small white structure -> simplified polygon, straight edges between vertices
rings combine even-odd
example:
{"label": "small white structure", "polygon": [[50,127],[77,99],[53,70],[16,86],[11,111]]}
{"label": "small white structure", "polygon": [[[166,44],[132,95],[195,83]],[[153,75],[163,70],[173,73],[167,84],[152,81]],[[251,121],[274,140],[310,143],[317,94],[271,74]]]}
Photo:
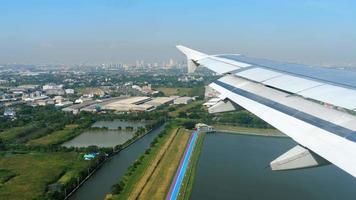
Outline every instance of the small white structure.
{"label": "small white structure", "polygon": [[73,104],[73,102],[69,101],[64,101],[60,103],[56,103],[55,106],[57,107],[61,107],[68,106]]}
{"label": "small white structure", "polygon": [[195,125],[195,129],[201,132],[205,132],[210,133],[208,132],[213,132],[213,127],[206,124],[200,123],[199,123]]}
{"label": "small white structure", "polygon": [[65,93],[68,94],[74,94],[74,89],[65,89]]}
{"label": "small white structure", "polygon": [[80,98],[75,100],[76,105],[77,104],[80,104],[86,102],[87,101],[91,101],[92,99],[93,98],[80,97]]}
{"label": "small white structure", "polygon": [[5,108],[4,114],[2,114],[6,117],[14,118],[16,113],[14,110],[15,109],[9,108]]}
{"label": "small white structure", "polygon": [[48,83],[50,84],[43,85],[42,89],[45,91],[46,90],[61,89],[63,88],[63,85],[57,85],[53,83]]}

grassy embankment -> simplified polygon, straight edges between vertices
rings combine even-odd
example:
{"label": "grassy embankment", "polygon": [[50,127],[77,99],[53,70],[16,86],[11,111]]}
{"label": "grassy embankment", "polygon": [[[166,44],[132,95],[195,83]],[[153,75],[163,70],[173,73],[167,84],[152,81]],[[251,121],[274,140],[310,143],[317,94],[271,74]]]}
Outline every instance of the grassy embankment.
{"label": "grassy embankment", "polygon": [[126,184],[122,191],[117,195],[108,195],[106,199],[164,199],[169,189],[170,184],[173,179],[181,158],[190,136],[190,133],[184,129],[178,129],[176,128],[169,131],[170,132],[162,137],[159,137],[156,145],[152,146],[149,151],[144,157],[141,162],[137,167],[134,173],[128,174],[123,179],[125,180]]}
{"label": "grassy embankment", "polygon": [[194,107],[203,103],[203,101],[201,100],[197,100],[199,101],[195,101],[186,105],[178,105],[176,109],[177,110],[175,110],[171,112],[169,112],[169,116],[173,118],[179,117],[178,116],[180,112],[186,112],[188,112],[186,111]]}
{"label": "grassy embankment", "polygon": [[1,199],[23,200],[43,198],[47,190],[47,185],[56,182],[60,177],[64,177],[70,174],[74,175],[86,168],[89,162],[83,161],[82,157],[79,153],[71,152],[66,153],[34,153],[20,154],[0,155],[0,195]]}
{"label": "grassy embankment", "polygon": [[193,189],[194,181],[194,180],[196,176],[197,165],[201,151],[205,135],[205,133],[199,133],[198,139],[191,157],[188,167],[186,176],[184,178],[178,198],[180,200],[189,200]]}
{"label": "grassy embankment", "polygon": [[190,132],[184,129],[180,129],[176,137],[166,151],[166,152],[161,159],[161,162],[160,162],[143,189],[138,199],[147,199],[145,200],[154,199],[164,199],[169,191],[170,186],[180,162],[181,158],[183,157],[184,151],[190,136]]}
{"label": "grassy embankment", "polygon": [[233,134],[256,135],[259,136],[284,137],[288,137],[277,129],[261,128],[257,128],[245,127],[229,125],[213,124],[214,130],[218,131],[216,132],[222,131],[220,132],[225,132]]}

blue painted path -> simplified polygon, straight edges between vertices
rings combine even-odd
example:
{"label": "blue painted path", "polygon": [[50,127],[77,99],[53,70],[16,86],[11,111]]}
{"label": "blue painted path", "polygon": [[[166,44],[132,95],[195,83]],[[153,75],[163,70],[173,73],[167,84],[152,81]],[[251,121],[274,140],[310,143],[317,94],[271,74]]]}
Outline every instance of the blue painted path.
{"label": "blue painted path", "polygon": [[174,179],[172,183],[168,194],[166,200],[176,200],[179,194],[180,189],[186,172],[188,167],[188,165],[198,137],[198,131],[194,131],[191,136],[187,146],[182,160],[181,161],[177,171]]}

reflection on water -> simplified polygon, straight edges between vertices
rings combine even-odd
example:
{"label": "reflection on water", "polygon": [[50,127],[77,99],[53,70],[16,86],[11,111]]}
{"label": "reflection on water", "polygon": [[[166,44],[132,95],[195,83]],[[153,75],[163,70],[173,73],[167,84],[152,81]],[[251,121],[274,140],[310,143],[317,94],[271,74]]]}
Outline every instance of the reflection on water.
{"label": "reflection on water", "polygon": [[93,145],[100,147],[113,147],[117,145],[123,144],[134,136],[134,132],[109,130],[94,130],[92,131],[86,131],[81,134],[73,139],[69,141],[64,143],[63,146],[70,147],[87,147]]}
{"label": "reflection on water", "polygon": [[[134,134],[137,129],[146,125],[146,123],[141,121],[132,121],[115,120],[111,121],[98,121],[91,126],[94,128],[106,128],[108,129],[96,130],[89,130],[84,132],[70,141],[63,143],[63,146],[70,147],[87,147],[93,145],[100,147],[113,147],[117,145],[123,144],[134,136]],[[126,129],[129,128],[130,130]]]}
{"label": "reflection on water", "polygon": [[118,119],[114,119],[113,121],[99,121],[95,122],[92,126],[94,128],[100,128],[117,129],[126,129],[126,127],[132,127],[135,129],[140,128],[138,127],[143,127],[148,123],[146,123],[143,121],[126,121]]}
{"label": "reflection on water", "polygon": [[278,138],[224,134],[208,134],[205,138],[198,164],[197,172],[194,185],[191,199],[195,200],[230,199],[259,199],[320,199],[355,199],[356,195],[356,181],[354,178],[333,165],[309,169],[277,172],[273,172],[267,167],[269,162],[296,145],[296,143],[290,139],[286,138]]}

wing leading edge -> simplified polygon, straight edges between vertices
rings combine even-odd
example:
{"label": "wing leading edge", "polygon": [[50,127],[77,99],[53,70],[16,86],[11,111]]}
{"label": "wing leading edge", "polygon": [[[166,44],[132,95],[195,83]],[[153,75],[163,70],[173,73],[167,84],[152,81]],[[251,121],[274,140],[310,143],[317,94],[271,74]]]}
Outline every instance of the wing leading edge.
{"label": "wing leading edge", "polygon": [[[220,98],[224,101],[230,101],[240,105],[287,135],[301,145],[294,148],[271,163],[272,169],[292,169],[322,165],[328,162],[332,163],[352,175],[356,178],[356,117],[353,113],[356,109],[356,90],[348,85],[340,84],[321,79],[317,79],[301,74],[297,74],[269,68],[269,66],[229,59],[224,56],[209,55],[181,46],[178,48],[197,66],[205,66],[223,76],[209,85],[220,94]],[[211,109],[216,113],[217,106],[226,105],[221,103]]]}

